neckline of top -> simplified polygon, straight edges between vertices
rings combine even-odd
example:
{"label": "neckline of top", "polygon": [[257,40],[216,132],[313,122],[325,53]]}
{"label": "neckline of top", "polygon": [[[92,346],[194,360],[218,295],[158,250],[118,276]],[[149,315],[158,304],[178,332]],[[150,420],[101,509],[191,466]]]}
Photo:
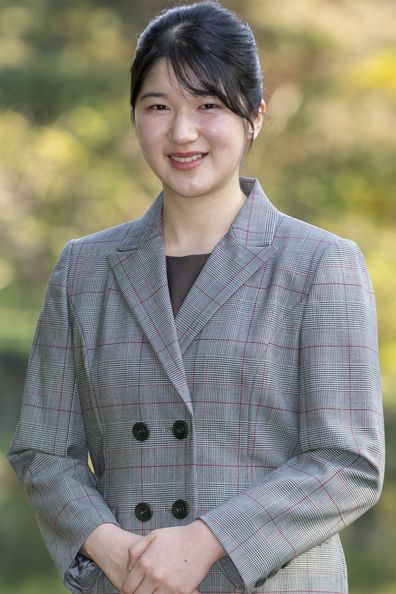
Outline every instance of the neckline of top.
{"label": "neckline of top", "polygon": [[171,258],[178,259],[186,258],[197,257],[209,256],[210,254],[211,253],[206,253],[204,254],[191,254],[180,256],[166,255],[166,258],[169,259]]}

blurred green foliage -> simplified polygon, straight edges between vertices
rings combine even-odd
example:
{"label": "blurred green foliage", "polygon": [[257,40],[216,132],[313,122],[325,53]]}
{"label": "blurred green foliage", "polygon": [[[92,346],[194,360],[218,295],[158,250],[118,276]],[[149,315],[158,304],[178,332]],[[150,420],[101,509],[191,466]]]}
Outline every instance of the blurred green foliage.
{"label": "blurred green foliage", "polygon": [[[54,571],[21,488],[6,463],[5,454],[17,417],[27,355],[48,276],[66,240],[137,217],[146,210],[161,187],[143,161],[131,126],[128,99],[128,72],[137,34],[158,11],[173,4],[159,0],[113,0],[112,4],[97,0],[81,0],[76,4],[65,0],[1,0],[0,13],[0,379],[1,398],[0,405],[0,594],[60,594],[64,589]],[[252,24],[260,49],[269,117],[242,173],[259,178],[270,199],[282,210],[356,241],[365,254],[374,285],[377,302],[387,434],[387,477],[380,504],[342,533],[347,554],[351,594],[396,594],[396,453],[396,233],[395,168],[396,130],[396,3],[387,0],[224,0],[224,5],[237,11]]]}

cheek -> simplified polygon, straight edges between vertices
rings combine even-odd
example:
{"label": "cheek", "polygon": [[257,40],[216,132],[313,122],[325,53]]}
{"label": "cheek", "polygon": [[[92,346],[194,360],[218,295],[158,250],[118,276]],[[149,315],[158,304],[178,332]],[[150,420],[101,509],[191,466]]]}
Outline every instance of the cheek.
{"label": "cheek", "polygon": [[211,143],[221,149],[223,148],[229,151],[233,151],[239,152],[243,150],[245,139],[245,133],[243,125],[239,122],[225,118],[224,120],[211,123],[206,129],[206,133]]}
{"label": "cheek", "polygon": [[161,149],[160,138],[161,137],[160,126],[155,123],[157,122],[149,121],[151,122],[136,128],[138,141],[146,160],[150,160],[155,156],[156,152]]}

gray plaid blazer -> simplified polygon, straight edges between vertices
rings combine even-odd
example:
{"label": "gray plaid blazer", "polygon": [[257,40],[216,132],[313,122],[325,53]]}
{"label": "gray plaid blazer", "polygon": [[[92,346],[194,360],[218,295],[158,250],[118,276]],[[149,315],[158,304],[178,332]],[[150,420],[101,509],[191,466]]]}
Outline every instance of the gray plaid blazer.
{"label": "gray plaid blazer", "polygon": [[[198,588],[202,594],[229,594],[233,592],[340,594],[348,592],[345,561],[338,533],[377,501],[383,481],[383,427],[374,296],[364,260],[356,244],[279,212],[269,201],[257,180],[241,177],[241,186],[248,197],[223,238],[218,242],[174,319],[169,295],[162,229],[162,193],[140,219],[68,243],[52,274],[33,343],[20,419],[8,457],[23,483],[51,555],[68,588],[75,593],[110,594],[116,591],[96,565],[78,553],[83,542],[96,526],[108,521],[143,536],[155,528],[184,525],[200,517],[219,539],[228,555],[214,565]],[[88,463],[88,451],[92,460],[93,473]]]}

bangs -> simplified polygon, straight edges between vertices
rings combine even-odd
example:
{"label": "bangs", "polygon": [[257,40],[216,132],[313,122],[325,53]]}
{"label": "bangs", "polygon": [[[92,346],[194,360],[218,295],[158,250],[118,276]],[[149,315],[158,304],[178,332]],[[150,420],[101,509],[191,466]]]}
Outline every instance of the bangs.
{"label": "bangs", "polygon": [[195,96],[204,96],[208,95],[217,97],[232,111],[245,118],[249,117],[250,111],[247,105],[243,101],[243,92],[235,80],[234,73],[231,69],[229,70],[224,62],[219,60],[217,56],[203,52],[201,48],[197,47],[189,47],[185,44],[180,44],[176,43],[170,45],[168,55],[166,58],[171,66],[178,81],[189,93]]}

